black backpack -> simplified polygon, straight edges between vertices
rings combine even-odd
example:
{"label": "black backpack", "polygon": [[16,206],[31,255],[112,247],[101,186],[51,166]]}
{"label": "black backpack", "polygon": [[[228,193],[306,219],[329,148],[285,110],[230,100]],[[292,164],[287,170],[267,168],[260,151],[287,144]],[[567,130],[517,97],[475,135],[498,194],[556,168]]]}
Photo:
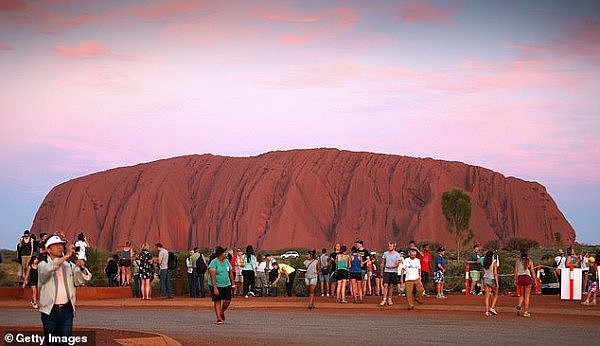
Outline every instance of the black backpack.
{"label": "black backpack", "polygon": [[174,252],[168,252],[168,268],[169,270],[173,270],[177,268],[178,263],[178,259]]}
{"label": "black backpack", "polygon": [[196,261],[196,267],[197,271],[201,274],[204,274],[207,270],[207,266],[205,261],[204,260],[202,254]]}

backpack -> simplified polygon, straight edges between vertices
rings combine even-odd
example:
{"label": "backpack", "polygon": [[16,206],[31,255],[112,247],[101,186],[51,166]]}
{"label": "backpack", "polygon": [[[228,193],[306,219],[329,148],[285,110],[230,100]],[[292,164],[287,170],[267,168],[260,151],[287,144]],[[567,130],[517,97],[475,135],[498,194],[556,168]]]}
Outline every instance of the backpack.
{"label": "backpack", "polygon": [[173,270],[177,268],[178,263],[178,259],[176,255],[172,252],[168,252],[168,268],[169,270]]}
{"label": "backpack", "polygon": [[203,274],[207,271],[207,266],[205,261],[202,255],[196,260],[196,268],[198,272],[198,273]]}

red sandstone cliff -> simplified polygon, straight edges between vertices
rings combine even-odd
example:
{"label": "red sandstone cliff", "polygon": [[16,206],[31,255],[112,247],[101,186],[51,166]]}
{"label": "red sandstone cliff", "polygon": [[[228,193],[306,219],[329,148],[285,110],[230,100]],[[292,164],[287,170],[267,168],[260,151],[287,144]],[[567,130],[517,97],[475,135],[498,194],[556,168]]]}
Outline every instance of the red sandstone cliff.
{"label": "red sandstone cliff", "polygon": [[130,239],[137,248],[145,241],[151,244],[160,241],[169,249],[183,250],[195,245],[212,247],[218,244],[241,246],[252,244],[261,249],[275,249],[294,246],[319,248],[337,241],[349,244],[356,238],[364,239],[367,248],[384,248],[390,238],[406,245],[409,239],[437,241],[452,245],[452,239],[446,229],[440,203],[442,193],[452,188],[461,188],[471,194],[473,207],[471,225],[479,241],[520,237],[536,239],[542,244],[552,244],[554,232],[561,232],[564,240],[575,240],[575,232],[542,185],[502,175],[486,169],[455,162],[329,149],[316,149],[265,153],[257,157],[239,158],[208,155],[191,155],[105,171],[74,179],[54,187],[44,200],[37,213],[32,227],[33,232],[64,232],[73,240],[76,233],[83,230],[97,247],[114,250]]}

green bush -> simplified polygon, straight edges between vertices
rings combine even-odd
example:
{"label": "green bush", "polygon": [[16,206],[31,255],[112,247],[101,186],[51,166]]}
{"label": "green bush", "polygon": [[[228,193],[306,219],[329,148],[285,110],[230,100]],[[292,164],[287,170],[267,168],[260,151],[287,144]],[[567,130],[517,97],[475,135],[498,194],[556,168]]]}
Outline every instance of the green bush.
{"label": "green bush", "polygon": [[510,250],[519,251],[523,249],[528,250],[534,248],[538,248],[539,246],[539,242],[533,239],[523,238],[508,238],[504,243],[504,247],[502,247],[506,250]]}

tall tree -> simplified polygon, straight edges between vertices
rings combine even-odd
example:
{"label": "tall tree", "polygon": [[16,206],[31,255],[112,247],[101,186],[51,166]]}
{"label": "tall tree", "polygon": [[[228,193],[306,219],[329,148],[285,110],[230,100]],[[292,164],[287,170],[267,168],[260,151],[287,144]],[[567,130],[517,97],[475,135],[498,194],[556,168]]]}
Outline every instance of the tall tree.
{"label": "tall tree", "polygon": [[456,243],[458,254],[458,260],[460,263],[460,255],[461,247],[467,244],[473,237],[473,231],[469,225],[471,214],[471,200],[469,195],[460,189],[453,189],[443,193],[441,201],[442,211],[446,220],[449,233],[453,235]]}

